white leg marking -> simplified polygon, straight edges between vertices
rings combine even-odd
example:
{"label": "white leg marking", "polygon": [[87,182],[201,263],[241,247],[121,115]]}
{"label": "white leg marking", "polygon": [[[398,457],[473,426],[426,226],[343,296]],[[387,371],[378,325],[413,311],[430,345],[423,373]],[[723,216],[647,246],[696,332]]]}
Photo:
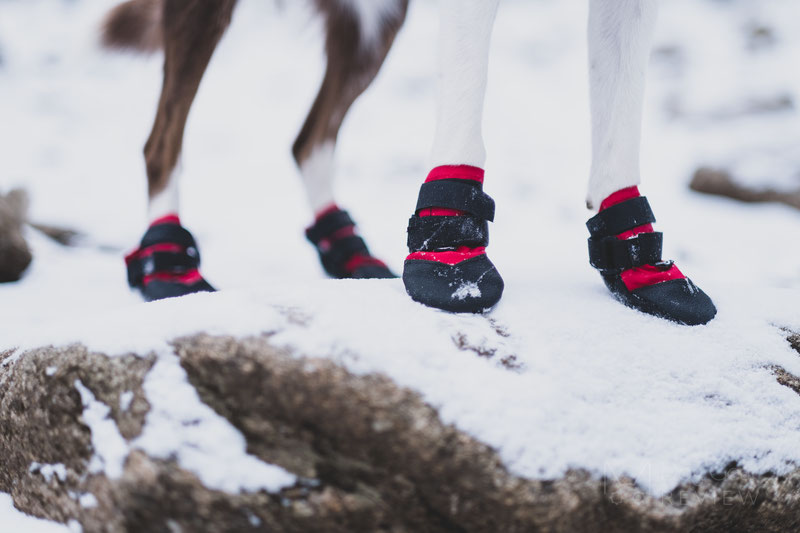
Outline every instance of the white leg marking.
{"label": "white leg marking", "polygon": [[334,159],[335,142],[329,141],[314,147],[309,157],[300,164],[300,171],[310,206],[315,215],[335,202],[333,191]]}
{"label": "white leg marking", "polygon": [[164,216],[173,214],[177,215],[179,212],[179,170],[176,165],[165,189],[149,199],[148,215],[151,222]]}
{"label": "white leg marking", "polygon": [[658,0],[591,0],[588,31],[592,122],[592,165],[586,204],[593,209],[598,209],[602,200],[615,191],[640,184],[639,154],[641,138],[641,125],[646,73],[651,44],[651,38],[657,17]]}
{"label": "white leg marking", "polygon": [[482,134],[482,118],[487,79],[490,41],[497,8],[498,0],[441,0],[438,64],[439,75],[436,132],[431,155],[431,166],[462,164],[484,168],[486,154]]}
{"label": "white leg marking", "polygon": [[341,4],[355,12],[359,20],[359,24],[361,31],[361,36],[360,43],[361,47],[367,50],[371,50],[375,42],[381,39],[384,24],[386,20],[398,17],[401,7],[399,0],[339,0]]}

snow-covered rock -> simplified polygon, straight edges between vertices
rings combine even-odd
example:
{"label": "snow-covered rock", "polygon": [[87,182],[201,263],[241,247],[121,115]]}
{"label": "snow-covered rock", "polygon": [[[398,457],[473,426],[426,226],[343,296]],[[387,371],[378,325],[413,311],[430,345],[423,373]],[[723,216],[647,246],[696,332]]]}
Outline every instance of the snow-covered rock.
{"label": "snow-covered rock", "polygon": [[[53,520],[81,524],[84,531],[294,531],[301,532],[406,531],[627,531],[795,531],[800,514],[800,468],[780,474],[751,475],[735,463],[685,482],[658,498],[631,478],[608,479],[578,466],[553,479],[533,479],[513,474],[494,448],[450,424],[421,395],[378,373],[356,374],[328,359],[302,357],[274,345],[271,335],[242,338],[199,335],[174,340],[169,351],[109,357],[77,345],[4,354],[0,374],[0,491],[10,492],[20,510]],[[773,368],[777,380],[800,393],[799,380],[781,368]],[[132,395],[127,409],[120,408],[121,399]],[[51,469],[56,475],[43,475],[45,464]]]}

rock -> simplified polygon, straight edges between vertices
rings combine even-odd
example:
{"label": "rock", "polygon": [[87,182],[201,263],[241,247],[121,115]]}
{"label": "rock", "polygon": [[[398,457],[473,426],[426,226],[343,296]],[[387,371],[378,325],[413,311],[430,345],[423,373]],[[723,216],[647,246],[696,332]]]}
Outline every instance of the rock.
{"label": "rock", "polygon": [[23,235],[23,226],[25,222],[28,203],[27,195],[22,190],[16,189],[4,196],[0,194],[0,283],[18,281],[32,260],[32,256]]}
{"label": "rock", "polygon": [[800,191],[780,191],[770,188],[754,188],[737,183],[728,170],[705,167],[701,167],[695,173],[690,183],[690,189],[698,192],[726,197],[748,203],[776,202],[781,203],[800,209]]}
{"label": "rock", "polygon": [[[354,375],[330,360],[301,358],[271,345],[269,336],[243,339],[197,335],[172,342],[180,364],[202,401],[237,428],[245,438],[248,452],[297,475],[297,482],[277,492],[230,493],[208,487],[176,458],[155,458],[138,448],[128,452],[121,475],[115,478],[91,468],[96,451],[77,381],[110,409],[110,417],[127,443],[140,436],[153,404],[144,393],[145,381],[157,359],[155,353],[109,357],[78,346],[39,349],[20,354],[0,353],[0,491],[11,493],[17,506],[25,512],[63,522],[75,518],[87,533],[124,531],[269,532],[563,532],[796,531],[800,526],[800,469],[782,477],[749,475],[733,464],[724,472],[710,473],[698,483],[682,485],[662,500],[651,497],[631,480],[607,481],[579,469],[553,480],[526,480],[510,473],[493,449],[442,421],[437,412],[417,394],[380,375]],[[63,475],[44,476],[34,464],[63,466]],[[777,378],[791,387],[798,379],[775,368]]]}

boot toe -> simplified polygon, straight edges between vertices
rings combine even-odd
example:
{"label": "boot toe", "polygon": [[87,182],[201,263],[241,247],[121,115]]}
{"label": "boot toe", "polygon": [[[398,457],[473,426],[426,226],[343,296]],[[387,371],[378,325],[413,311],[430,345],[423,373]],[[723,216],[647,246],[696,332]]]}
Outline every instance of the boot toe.
{"label": "boot toe", "polygon": [[427,260],[407,260],[404,267],[403,278],[407,293],[417,302],[446,311],[464,313],[478,313],[492,308],[501,298],[505,284],[497,269],[484,254],[453,265]]}
{"label": "boot toe", "polygon": [[652,313],[682,324],[693,326],[706,324],[716,316],[717,310],[710,297],[689,279],[685,278],[672,280],[640,288],[632,292],[634,296],[644,301],[649,308],[653,309]]}
{"label": "boot toe", "polygon": [[141,291],[144,298],[148,302],[184,296],[195,293],[202,292],[215,292],[215,290],[208,282],[204,280],[191,284],[157,280],[150,281]]}

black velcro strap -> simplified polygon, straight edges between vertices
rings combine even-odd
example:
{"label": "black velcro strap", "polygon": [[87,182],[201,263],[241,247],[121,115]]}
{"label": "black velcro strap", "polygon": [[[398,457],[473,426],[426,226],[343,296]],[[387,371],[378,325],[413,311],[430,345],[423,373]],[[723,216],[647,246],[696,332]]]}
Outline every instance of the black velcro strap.
{"label": "black velcro strap", "polygon": [[143,257],[137,257],[130,260],[127,265],[129,285],[134,288],[142,286],[145,277],[157,272],[180,273],[187,272],[200,267],[200,259],[195,247],[187,248],[185,253],[171,252],[154,252]]}
{"label": "black velcro strap", "polygon": [[589,247],[590,264],[595,268],[602,271],[626,270],[630,268],[661,262],[663,235],[659,232],[648,232],[629,239],[621,240],[613,236],[601,238],[589,238]]}
{"label": "black velcro strap", "polygon": [[174,272],[178,273],[199,268],[200,263],[199,257],[195,252],[192,256],[188,253],[156,252],[138,260],[141,262],[144,275],[148,275],[157,272]]}
{"label": "black velcro strap", "polygon": [[587,227],[592,237],[599,238],[617,235],[625,231],[647,224],[654,223],[656,220],[647,200],[646,197],[637,197],[612,206],[602,211],[587,221]]}
{"label": "black velcro strap", "polygon": [[140,249],[144,249],[156,244],[175,244],[185,248],[196,248],[196,243],[191,233],[180,225],[176,224],[159,224],[149,228],[145,234],[140,244]]}
{"label": "black velcro strap", "polygon": [[353,257],[357,255],[361,255],[366,256],[370,255],[366,244],[362,238],[356,235],[352,235],[333,241],[329,248],[324,250],[318,247],[320,258],[324,268],[332,275],[336,277],[342,277],[346,274],[345,267],[347,262]]}
{"label": "black velcro strap", "polygon": [[456,248],[462,246],[474,247],[488,246],[489,240],[488,221],[471,215],[455,216],[430,216],[422,217],[415,215],[409,220],[407,244],[410,252],[421,251],[430,251]]}
{"label": "black velcro strap", "polygon": [[339,230],[356,225],[347,211],[341,210],[337,210],[323,217],[319,220],[311,227],[306,230],[306,236],[313,244],[317,245],[323,240],[330,237]]}
{"label": "black velcro strap", "polygon": [[435,207],[453,209],[464,211],[485,220],[493,221],[495,213],[495,201],[483,192],[481,188],[464,180],[439,180],[425,183],[421,186],[415,212],[424,209]]}
{"label": "black velcro strap", "polygon": [[[145,276],[158,272],[180,273],[199,268],[200,258],[196,243],[191,233],[178,224],[166,223],[150,227],[143,237],[138,250],[135,255],[128,260],[127,265],[128,281],[130,286],[134,288],[143,286]],[[177,245],[183,251],[157,251],[148,253],[147,249],[158,244],[166,244]]]}

